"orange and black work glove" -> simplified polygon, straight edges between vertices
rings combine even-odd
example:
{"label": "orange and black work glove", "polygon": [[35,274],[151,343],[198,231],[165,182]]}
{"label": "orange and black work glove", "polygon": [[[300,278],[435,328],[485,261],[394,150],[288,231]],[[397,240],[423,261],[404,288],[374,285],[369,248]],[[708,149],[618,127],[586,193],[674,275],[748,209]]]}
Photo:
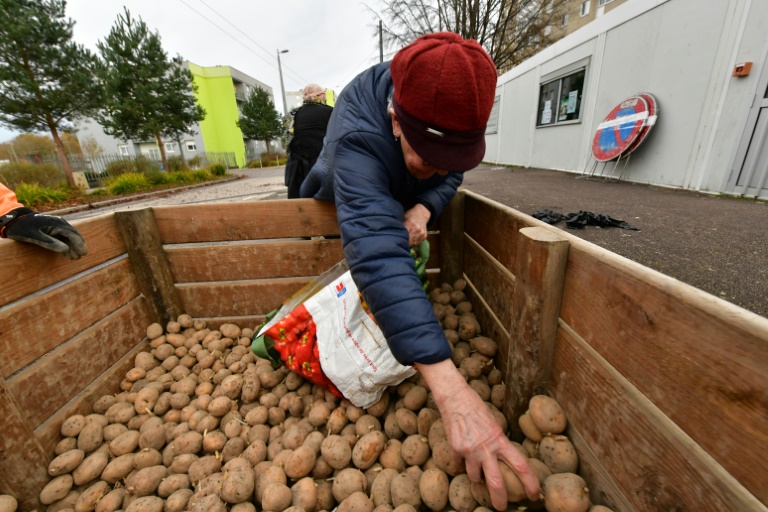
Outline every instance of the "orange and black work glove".
{"label": "orange and black work glove", "polygon": [[0,237],[35,244],[52,251],[63,254],[71,259],[77,259],[86,254],[87,250],[85,242],[81,234],[61,217],[39,214],[28,208],[23,207],[15,209],[0,217]]}

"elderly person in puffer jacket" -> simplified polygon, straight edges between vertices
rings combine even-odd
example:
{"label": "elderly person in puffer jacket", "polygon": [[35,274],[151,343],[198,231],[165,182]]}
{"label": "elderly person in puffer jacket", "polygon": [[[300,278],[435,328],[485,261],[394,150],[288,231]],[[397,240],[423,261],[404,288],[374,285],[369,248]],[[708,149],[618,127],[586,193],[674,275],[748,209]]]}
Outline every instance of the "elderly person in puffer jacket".
{"label": "elderly person in puffer jacket", "polygon": [[497,74],[493,61],[478,43],[447,32],[423,36],[398,52],[391,62],[381,63],[361,73],[342,91],[332,113],[321,154],[301,188],[302,197],[335,201],[344,253],[354,279],[399,363],[413,366],[422,373],[436,401],[453,451],[464,459],[471,482],[487,481],[494,507],[503,511],[508,503],[498,460],[503,460],[518,474],[530,499],[539,499],[539,484],[525,458],[504,435],[489,410],[451,362],[451,348],[417,276],[409,249],[426,239],[428,222],[439,216],[463,180],[462,172],[477,167],[485,153],[485,129],[494,100]]}

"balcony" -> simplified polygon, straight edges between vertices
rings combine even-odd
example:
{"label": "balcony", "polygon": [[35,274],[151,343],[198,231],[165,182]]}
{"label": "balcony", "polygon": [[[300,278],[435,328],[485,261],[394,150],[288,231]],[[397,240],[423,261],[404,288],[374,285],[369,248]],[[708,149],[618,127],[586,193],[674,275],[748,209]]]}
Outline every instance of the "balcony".
{"label": "balcony", "polygon": [[246,101],[246,98],[245,93],[241,92],[235,92],[235,96],[237,101],[244,102]]}

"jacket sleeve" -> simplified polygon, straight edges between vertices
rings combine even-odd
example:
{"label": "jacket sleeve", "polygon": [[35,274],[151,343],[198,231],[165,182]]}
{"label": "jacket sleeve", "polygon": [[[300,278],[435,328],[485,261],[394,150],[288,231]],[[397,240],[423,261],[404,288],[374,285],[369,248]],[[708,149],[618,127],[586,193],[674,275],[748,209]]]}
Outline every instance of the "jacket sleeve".
{"label": "jacket sleeve", "polygon": [[418,195],[417,202],[425,206],[431,213],[431,221],[436,220],[440,215],[447,204],[455,195],[458,188],[461,184],[463,180],[463,173],[450,172],[439,185]]}
{"label": "jacket sleeve", "polygon": [[0,184],[0,215],[4,215],[10,211],[25,206],[18,202],[15,193],[6,187],[2,184]]}
{"label": "jacket sleeve", "polygon": [[426,294],[416,273],[408,242],[408,233],[403,223],[404,208],[390,193],[390,175],[382,162],[391,160],[386,154],[391,151],[380,135],[362,134],[358,132],[343,139],[337,148],[334,164],[334,183],[338,217],[345,256],[354,279],[384,335],[394,356],[401,364],[434,363],[450,358],[451,350]]}

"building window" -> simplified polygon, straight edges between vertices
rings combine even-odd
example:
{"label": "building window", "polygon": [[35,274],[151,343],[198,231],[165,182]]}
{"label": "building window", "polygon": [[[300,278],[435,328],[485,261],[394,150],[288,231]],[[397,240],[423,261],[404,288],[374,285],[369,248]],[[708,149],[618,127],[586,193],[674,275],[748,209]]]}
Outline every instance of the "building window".
{"label": "building window", "polygon": [[127,145],[118,145],[119,152],[121,156],[129,156],[129,150]]}
{"label": "building window", "polygon": [[567,12],[563,14],[561,22],[561,26],[565,27],[568,23],[569,19],[569,15]]}
{"label": "building window", "polygon": [[165,149],[166,153],[173,153],[175,152],[174,148],[175,144],[173,143],[165,143]]}
{"label": "building window", "polygon": [[160,161],[161,157],[160,153],[158,149],[151,149],[147,151],[147,154],[150,160],[156,161]]}
{"label": "building window", "polygon": [[585,16],[589,14],[591,0],[587,0],[583,2],[582,3],[580,7],[580,16]]}
{"label": "building window", "polygon": [[614,0],[598,0],[598,7],[602,7],[607,4],[612,2]]}
{"label": "building window", "polygon": [[486,128],[485,134],[494,134],[498,133],[499,108],[500,96],[495,96],[493,105]]}
{"label": "building window", "polygon": [[548,14],[552,13],[554,8],[554,0],[550,0],[546,5],[545,12]]}
{"label": "building window", "polygon": [[197,150],[195,141],[194,141],[189,140],[185,142],[186,150],[192,152],[196,152]]}
{"label": "building window", "polygon": [[549,36],[551,32],[551,27],[552,26],[549,25],[545,26],[543,32],[544,36]]}
{"label": "building window", "polygon": [[582,68],[572,73],[540,85],[537,126],[547,126],[580,120],[582,100],[586,69]]}

